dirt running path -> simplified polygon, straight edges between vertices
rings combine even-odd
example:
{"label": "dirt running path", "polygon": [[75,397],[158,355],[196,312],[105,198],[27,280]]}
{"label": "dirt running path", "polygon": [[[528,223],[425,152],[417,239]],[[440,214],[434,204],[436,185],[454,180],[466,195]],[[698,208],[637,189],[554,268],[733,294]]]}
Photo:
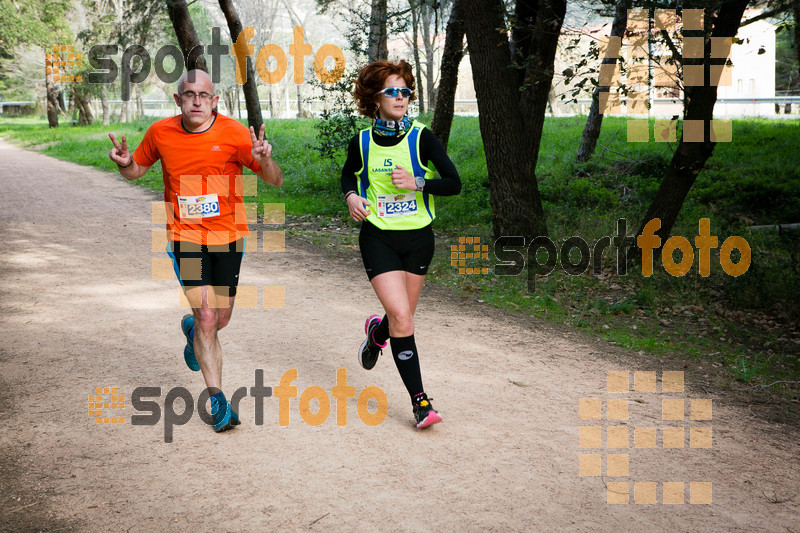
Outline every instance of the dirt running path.
{"label": "dirt running path", "polygon": [[[285,254],[250,253],[244,258],[241,285],[285,285],[285,309],[237,309],[222,335],[225,388],[253,387],[255,369],[263,369],[265,385],[276,386],[286,369],[298,368],[297,390],[319,385],[329,393],[341,367],[357,394],[368,385],[382,388],[388,397],[388,416],[377,428],[364,425],[357,416],[355,399],[347,400],[348,425],[337,427],[333,402],[329,419],[319,427],[308,426],[300,417],[297,398],[292,399],[289,427],[279,427],[277,398],[264,400],[264,425],[254,425],[254,400],[247,396],[240,405],[243,426],[218,436],[196,416],[175,430],[173,443],[164,443],[164,426],[131,426],[132,406],[107,413],[126,417],[126,425],[95,425],[87,415],[87,397],[99,386],[116,387],[128,397],[136,386],[162,386],[161,406],[170,387],[184,386],[197,398],[203,382],[183,364],[177,282],[151,280],[151,249],[151,194],[109,174],[52,159],[0,142],[0,242],[3,252],[0,258],[0,408],[0,528],[11,530],[138,531],[398,530],[589,531],[800,531],[800,443],[784,428],[765,424],[715,398],[712,422],[661,422],[661,398],[708,397],[701,394],[605,393],[607,370],[658,370],[613,362],[582,337],[539,326],[529,327],[483,308],[424,293],[417,316],[424,380],[445,422],[421,433],[411,427],[411,408],[390,357],[385,354],[371,373],[360,369],[355,359],[366,315],[380,309],[358,262],[334,263],[289,241]],[[628,426],[686,427],[685,449],[635,449],[631,428],[630,449],[609,451],[629,454],[629,477],[606,477],[606,458],[601,477],[579,477],[579,446],[579,413],[579,398],[630,398]],[[689,449],[689,427],[713,425],[713,448]],[[630,505],[606,504],[606,483],[629,481]],[[634,481],[657,482],[657,505],[634,504]],[[685,505],[662,505],[663,481],[685,482]],[[689,505],[689,482],[712,482],[712,505]]]}

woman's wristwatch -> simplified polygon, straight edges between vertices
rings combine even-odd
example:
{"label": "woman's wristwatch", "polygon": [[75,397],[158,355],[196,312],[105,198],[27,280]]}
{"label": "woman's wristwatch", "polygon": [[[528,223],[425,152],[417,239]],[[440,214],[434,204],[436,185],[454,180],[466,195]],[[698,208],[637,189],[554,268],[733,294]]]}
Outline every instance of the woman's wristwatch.
{"label": "woman's wristwatch", "polygon": [[423,177],[417,176],[416,178],[415,176],[415,181],[417,188],[418,193],[419,192],[423,192],[422,191],[425,185],[425,178]]}

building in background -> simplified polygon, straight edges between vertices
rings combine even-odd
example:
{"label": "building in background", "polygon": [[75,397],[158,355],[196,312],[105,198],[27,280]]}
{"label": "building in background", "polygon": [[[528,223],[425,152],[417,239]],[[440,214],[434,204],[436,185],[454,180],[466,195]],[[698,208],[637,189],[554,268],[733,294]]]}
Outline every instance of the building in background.
{"label": "building in background", "polygon": [[[740,28],[737,37],[742,42],[732,46],[731,53],[732,70],[730,86],[719,86],[718,91],[718,99],[734,99],[775,98],[775,80],[776,26],[767,20],[761,20]],[[775,114],[775,105],[769,102],[763,103],[734,103],[718,102],[715,107],[715,116],[763,116]],[[760,11],[748,10],[745,14],[745,19],[758,15]]]}
{"label": "building in background", "polygon": [[[718,99],[714,115],[718,117],[775,116],[776,105],[772,100],[775,96],[776,25],[765,19],[741,27],[737,35],[738,42],[732,45],[730,55],[731,66],[729,84],[718,86]],[[560,42],[556,61],[552,103],[554,114],[566,115],[575,114],[587,114],[591,104],[592,84],[584,84],[584,89],[576,96],[572,96],[576,86],[586,76],[578,75],[568,79],[562,73],[575,66],[589,53],[589,41],[607,39],[611,28],[611,22],[565,33]],[[651,86],[651,116],[660,117],[683,116],[683,92],[680,81]],[[670,52],[661,44],[652,48],[660,57],[660,61],[665,64]],[[761,11],[750,9],[743,14],[745,20],[758,16]],[[628,115],[627,105],[622,104],[619,114]],[[575,47],[571,41],[578,36],[583,37]],[[678,50],[682,51],[682,43],[679,38],[675,43]],[[625,41],[621,54],[626,57]],[[622,83],[628,82],[624,74],[621,78]],[[598,58],[593,62],[595,66],[601,62]],[[754,99],[769,99],[769,101],[754,101]],[[577,97],[577,103],[569,102]],[[656,68],[652,65],[654,78]],[[567,96],[563,101],[561,95]]]}

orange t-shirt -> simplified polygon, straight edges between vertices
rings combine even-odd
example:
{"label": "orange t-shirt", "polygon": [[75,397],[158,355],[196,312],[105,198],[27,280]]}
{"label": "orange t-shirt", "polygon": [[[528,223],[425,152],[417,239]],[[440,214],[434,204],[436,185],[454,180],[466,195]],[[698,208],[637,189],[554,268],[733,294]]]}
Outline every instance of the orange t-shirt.
{"label": "orange t-shirt", "polygon": [[251,156],[252,143],[249,130],[236,120],[216,113],[212,125],[205,131],[193,133],[183,129],[180,115],[160,120],[150,126],[132,157],[140,166],[151,166],[160,158],[163,172],[165,204],[167,208],[167,239],[209,245],[227,244],[249,234],[242,196],[243,189],[241,173],[243,165],[258,173],[261,167]]}

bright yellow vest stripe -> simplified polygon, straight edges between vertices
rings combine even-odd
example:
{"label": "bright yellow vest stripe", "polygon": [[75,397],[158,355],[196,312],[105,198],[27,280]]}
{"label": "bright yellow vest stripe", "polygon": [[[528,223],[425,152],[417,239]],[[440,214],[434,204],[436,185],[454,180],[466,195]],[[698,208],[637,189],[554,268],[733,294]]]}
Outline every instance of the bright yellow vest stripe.
{"label": "bright yellow vest stripe", "polygon": [[[406,230],[422,228],[430,224],[435,217],[434,197],[426,192],[417,192],[396,188],[391,181],[391,171],[398,165],[406,169],[413,177],[420,176],[430,180],[433,176],[433,171],[422,165],[419,159],[419,139],[424,125],[415,120],[410,130],[398,145],[390,147],[382,147],[372,140],[371,128],[363,130],[358,134],[362,161],[362,167],[356,174],[358,190],[359,194],[370,202],[368,220],[378,228],[390,230]],[[391,217],[379,216],[378,195],[397,195],[415,192],[416,213],[412,215]]]}

